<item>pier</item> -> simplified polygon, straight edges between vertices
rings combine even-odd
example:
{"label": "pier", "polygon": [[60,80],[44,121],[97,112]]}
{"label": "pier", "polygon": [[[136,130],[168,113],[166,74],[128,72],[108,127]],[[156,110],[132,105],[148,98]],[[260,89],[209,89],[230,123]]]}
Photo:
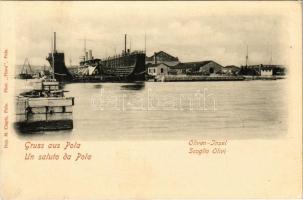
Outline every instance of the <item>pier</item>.
{"label": "pier", "polygon": [[176,82],[180,81],[184,82],[189,81],[241,81],[245,80],[245,78],[241,76],[204,76],[186,75],[168,75],[164,76],[159,76],[154,79],[157,82]]}

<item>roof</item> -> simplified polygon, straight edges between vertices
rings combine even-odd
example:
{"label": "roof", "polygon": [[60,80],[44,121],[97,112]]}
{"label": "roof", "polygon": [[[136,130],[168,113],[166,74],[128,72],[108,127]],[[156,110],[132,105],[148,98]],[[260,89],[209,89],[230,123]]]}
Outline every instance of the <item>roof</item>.
{"label": "roof", "polygon": [[161,57],[161,53],[163,55],[167,55],[165,56],[169,57],[175,61],[178,61],[179,60],[178,57],[173,56],[161,50],[162,51],[156,52],[151,56],[150,57],[146,56],[146,60],[149,61],[155,60],[154,59],[155,53],[158,58],[159,54]]}
{"label": "roof", "polygon": [[[168,56],[176,58],[176,57],[173,56],[161,50],[162,51],[156,52],[156,55],[163,54],[167,55]],[[154,56],[154,55],[153,54],[153,56]]]}
{"label": "roof", "polygon": [[230,68],[237,69],[235,68],[239,69],[241,68],[234,65],[229,65],[224,67],[224,68],[228,69],[226,68]]}
{"label": "roof", "polygon": [[222,68],[227,70],[229,69],[234,70],[241,70],[239,69],[241,68],[234,65],[228,65],[230,66],[226,66]]}
{"label": "roof", "polygon": [[208,61],[201,61],[193,62],[189,62],[183,63],[189,66],[198,65],[202,66],[214,61],[210,60],[206,60]]}
{"label": "roof", "polygon": [[197,71],[202,67],[212,62],[217,64],[219,65],[221,65],[217,63],[212,60],[208,60],[204,61],[200,61],[192,62],[181,63],[178,65],[174,67],[170,67],[173,69],[190,69],[194,71]]}
{"label": "roof", "polygon": [[184,63],[180,63],[174,66],[170,66],[169,68],[172,69],[186,69],[186,65]]}

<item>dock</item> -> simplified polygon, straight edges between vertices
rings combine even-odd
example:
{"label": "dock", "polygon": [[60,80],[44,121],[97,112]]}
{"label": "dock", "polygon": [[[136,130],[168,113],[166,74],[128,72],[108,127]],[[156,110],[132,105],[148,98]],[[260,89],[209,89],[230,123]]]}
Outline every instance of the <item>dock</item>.
{"label": "dock", "polygon": [[15,128],[21,132],[26,133],[41,131],[66,130],[69,129],[73,129],[73,115],[74,97],[65,97],[64,94],[65,91],[59,89],[59,83],[55,81],[43,81],[41,82],[36,82],[34,85],[34,90],[29,92],[23,93],[16,97],[16,115]]}
{"label": "dock", "polygon": [[245,80],[272,80],[285,79],[285,77],[283,76],[244,76]]}
{"label": "dock", "polygon": [[195,81],[241,81],[245,80],[245,77],[241,76],[204,76],[186,75],[164,75],[166,76],[161,76],[155,77],[154,81],[159,82],[178,82]]}

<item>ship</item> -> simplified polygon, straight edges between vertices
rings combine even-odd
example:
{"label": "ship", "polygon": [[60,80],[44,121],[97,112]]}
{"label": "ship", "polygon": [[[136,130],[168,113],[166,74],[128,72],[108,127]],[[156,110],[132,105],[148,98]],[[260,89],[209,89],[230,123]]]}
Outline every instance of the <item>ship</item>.
{"label": "ship", "polygon": [[54,67],[54,71],[55,79],[61,82],[85,82],[89,81],[100,82],[129,82],[144,81],[145,79],[146,68],[145,67],[145,58],[146,56],[145,51],[130,51],[126,46],[127,40],[127,36],[125,33],[125,42],[124,49],[121,54],[112,56],[102,59],[94,58],[92,55],[92,51],[87,52],[85,48],[85,54],[82,61],[80,63],[78,69],[72,72],[66,67],[64,59],[64,53],[57,52],[56,47],[56,33],[54,33],[54,50],[47,58],[48,62],[49,60],[50,65]]}

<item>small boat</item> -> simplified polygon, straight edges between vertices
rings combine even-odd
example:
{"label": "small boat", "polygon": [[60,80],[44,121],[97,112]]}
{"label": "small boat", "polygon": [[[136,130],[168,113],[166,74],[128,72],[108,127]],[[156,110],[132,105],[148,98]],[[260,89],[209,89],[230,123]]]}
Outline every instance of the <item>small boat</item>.
{"label": "small boat", "polygon": [[62,130],[73,129],[73,115],[74,97],[65,97],[64,94],[66,91],[59,89],[59,82],[52,80],[42,80],[40,79],[33,83],[33,90],[26,92],[22,93],[16,97],[16,115],[15,128],[19,131],[23,133],[28,133],[40,131],[45,131]]}

